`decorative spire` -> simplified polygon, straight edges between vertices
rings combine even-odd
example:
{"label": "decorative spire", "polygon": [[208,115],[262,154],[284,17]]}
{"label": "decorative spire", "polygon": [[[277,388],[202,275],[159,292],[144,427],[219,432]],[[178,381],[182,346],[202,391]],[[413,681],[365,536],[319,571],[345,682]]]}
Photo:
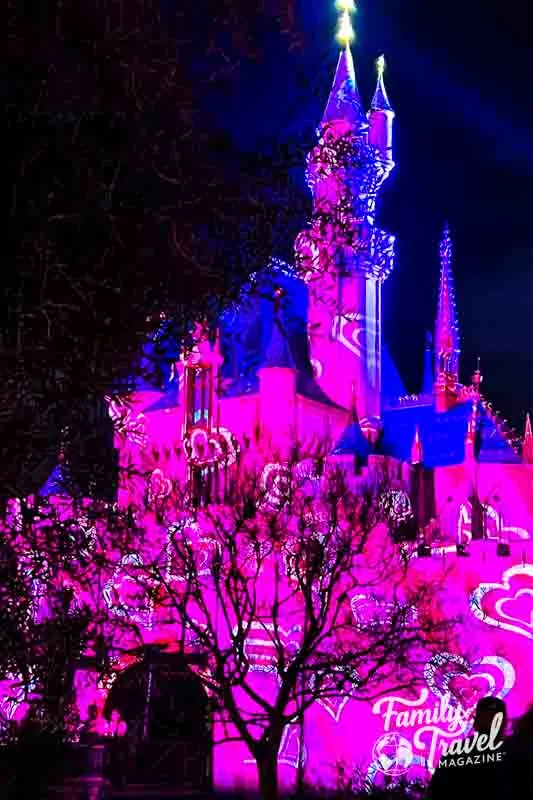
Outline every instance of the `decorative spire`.
{"label": "decorative spire", "polygon": [[424,360],[424,368],[422,388],[422,395],[427,397],[432,395],[434,377],[433,374],[433,366],[432,362],[433,358],[432,347],[432,337],[430,332],[426,332],[426,344]]}
{"label": "decorative spire", "polygon": [[411,462],[413,465],[417,464],[421,464],[423,460],[423,453],[419,427],[418,424],[415,428],[415,432],[412,446],[411,451]]}
{"label": "decorative spire", "polygon": [[371,110],[376,111],[383,111],[393,113],[384,84],[384,73],[386,65],[385,59],[383,55],[380,55],[376,61],[377,82],[371,105]]}
{"label": "decorative spire", "polygon": [[358,128],[367,128],[368,124],[364,112],[356,80],[354,63],[349,43],[354,40],[355,36],[351,21],[350,14],[355,13],[355,5],[353,0],[338,0],[337,7],[341,13],[337,38],[342,47],[332,87],[322,120],[322,126],[335,121],[344,121]]}
{"label": "decorative spire", "polygon": [[481,384],[483,380],[483,376],[481,370],[480,358],[478,356],[477,360],[476,369],[472,377],[472,386],[475,392],[478,397],[480,396],[480,390]]}
{"label": "decorative spire", "polygon": [[460,346],[453,280],[451,265],[452,259],[452,243],[448,226],[446,223],[440,246],[441,271],[434,346],[437,382],[445,381],[451,384],[457,384],[458,380]]}
{"label": "decorative spire", "polygon": [[474,400],[470,416],[468,421],[465,442],[465,457],[468,459],[474,459],[476,455],[478,412],[478,404],[477,400]]}
{"label": "decorative spire", "polygon": [[357,390],[356,383],[352,381],[351,390],[351,418],[353,423],[358,423],[357,402]]}
{"label": "decorative spire", "polygon": [[522,451],[522,456],[524,463],[533,464],[533,432],[530,414],[528,413],[526,416],[525,430]]}

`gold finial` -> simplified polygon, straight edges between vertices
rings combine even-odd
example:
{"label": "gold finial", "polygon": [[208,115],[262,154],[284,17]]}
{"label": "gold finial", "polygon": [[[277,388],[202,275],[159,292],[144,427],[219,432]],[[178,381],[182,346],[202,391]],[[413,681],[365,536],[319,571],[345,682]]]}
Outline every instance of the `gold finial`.
{"label": "gold finial", "polygon": [[383,54],[376,59],[376,67],[378,79],[382,78],[385,70],[386,64],[385,58]]}
{"label": "gold finial", "polygon": [[336,5],[337,9],[342,12],[353,13],[355,12],[355,4],[354,0],[337,0]]}
{"label": "gold finial", "polygon": [[350,15],[356,12],[356,8],[354,0],[337,0],[336,7],[341,13],[337,35],[337,39],[343,47],[347,47],[355,38],[355,33],[352,24]]}

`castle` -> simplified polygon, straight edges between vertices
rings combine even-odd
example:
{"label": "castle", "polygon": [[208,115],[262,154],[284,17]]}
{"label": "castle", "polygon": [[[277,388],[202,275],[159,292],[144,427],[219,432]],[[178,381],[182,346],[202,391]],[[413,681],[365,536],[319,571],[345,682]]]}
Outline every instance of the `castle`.
{"label": "castle", "polygon": [[[147,440],[158,452],[173,450],[185,442],[191,465],[208,470],[225,450],[228,435],[241,446],[245,439],[260,450],[267,443],[283,460],[295,442],[328,441],[328,459],[360,472],[381,461],[409,494],[412,471],[405,465],[417,465],[424,474],[424,499],[415,499],[418,528],[431,522],[436,538],[455,543],[458,538],[529,538],[533,525],[533,439],[529,418],[521,442],[482,395],[479,368],[467,385],[460,382],[460,338],[455,305],[451,234],[446,226],[440,245],[440,284],[433,341],[427,342],[420,394],[408,396],[383,340],[381,295],[394,264],[394,237],[377,227],[376,202],[393,168],[393,112],[384,84],[383,59],[378,60],[377,83],[368,114],[363,108],[349,42],[341,50],[333,84],[317,134],[319,139],[307,159],[307,180],[313,196],[312,221],[296,238],[294,267],[275,261],[243,291],[240,304],[227,309],[220,319],[216,342],[198,341],[191,352],[178,356],[162,391],[139,382],[129,410],[112,403],[112,413],[123,434],[117,441],[123,463],[137,457],[140,440]],[[167,479],[186,479],[187,471],[176,457],[163,466]],[[213,459],[198,456],[198,443],[213,451]],[[145,356],[150,361],[155,342],[147,345]],[[151,469],[146,456],[142,456],[144,469]]]}
{"label": "castle", "polygon": [[[276,492],[276,476],[298,443],[310,452],[318,441],[329,462],[362,479],[376,470],[387,474],[391,486],[392,509],[401,519],[412,519],[420,557],[448,551],[464,556],[472,548],[467,577],[458,558],[453,579],[463,600],[475,598],[477,605],[470,607],[479,627],[482,655],[469,669],[502,697],[517,684],[515,710],[522,710],[530,697],[525,666],[533,638],[529,611],[518,604],[532,594],[531,539],[533,528],[533,434],[529,420],[521,443],[483,397],[479,368],[467,385],[460,382],[460,343],[453,284],[451,235],[446,227],[440,245],[440,288],[433,341],[427,342],[419,395],[408,397],[383,340],[381,295],[394,264],[394,237],[376,226],[376,202],[394,166],[393,139],[394,113],[385,88],[383,59],[378,60],[377,86],[366,114],[356,81],[348,26],[314,149],[307,158],[307,178],[313,199],[313,218],[296,239],[294,267],[275,260],[243,289],[241,301],[223,312],[214,338],[198,327],[192,346],[177,352],[162,387],[138,379],[130,404],[108,398],[120,464],[130,479],[119,486],[118,504],[137,507],[169,498],[174,484],[187,485],[190,503],[197,508],[231,500],[232,475],[246,458],[259,465],[265,492]],[[425,728],[406,722],[395,708],[412,707],[414,702],[390,696],[363,711],[342,701],[322,709],[307,730],[306,749],[312,775],[326,774],[336,753],[353,760],[352,726],[371,730],[363,744],[370,777],[388,772],[381,757],[392,744],[404,747],[404,772],[411,766],[435,766],[435,737],[450,738],[441,701],[458,673],[451,671],[458,658],[446,652],[438,662],[427,665],[427,685],[416,703],[433,721]],[[280,763],[294,771],[301,761],[299,732],[287,729],[280,752]],[[60,495],[62,465],[41,490],[41,495]],[[163,338],[165,322],[147,345],[143,357],[153,365],[158,337]],[[221,781],[230,784],[251,762],[237,755],[233,775],[223,774]],[[438,569],[440,558],[427,558],[427,570]],[[521,562],[500,561],[517,555]],[[444,667],[440,685],[434,677]],[[491,591],[500,594],[490,606]],[[347,11],[342,25],[350,26]]]}

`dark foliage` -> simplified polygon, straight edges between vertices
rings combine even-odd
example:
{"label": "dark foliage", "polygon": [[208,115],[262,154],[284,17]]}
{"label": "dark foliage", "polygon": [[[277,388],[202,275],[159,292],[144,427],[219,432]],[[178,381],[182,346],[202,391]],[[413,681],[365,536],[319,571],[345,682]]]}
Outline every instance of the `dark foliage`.
{"label": "dark foliage", "polygon": [[77,438],[74,449],[90,472],[106,446],[105,426],[92,426],[94,443],[87,445],[73,423],[87,416],[87,396],[93,416],[103,394],[126,383],[125,377],[136,371],[142,342],[165,311],[175,322],[172,340],[179,339],[194,316],[212,316],[248,274],[264,266],[283,234],[292,204],[286,154],[264,157],[236,152],[233,141],[214,127],[202,100],[211,86],[231,94],[241,61],[259,56],[261,26],[275,26],[286,48],[299,43],[290,1],[171,3],[166,0],[48,0],[10,4],[4,115],[8,172],[1,284],[0,361],[2,368],[0,495],[20,495],[36,490],[54,465],[62,428]]}

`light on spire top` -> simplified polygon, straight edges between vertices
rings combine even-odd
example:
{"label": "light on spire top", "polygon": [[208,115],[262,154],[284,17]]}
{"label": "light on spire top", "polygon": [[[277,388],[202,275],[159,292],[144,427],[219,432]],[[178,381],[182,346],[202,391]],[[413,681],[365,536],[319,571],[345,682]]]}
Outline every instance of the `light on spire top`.
{"label": "light on spire top", "polygon": [[384,74],[386,63],[384,55],[382,53],[376,60],[376,67],[378,80],[382,78]]}
{"label": "light on spire top", "polygon": [[343,47],[348,47],[350,43],[354,40],[355,34],[350,15],[355,13],[356,9],[354,0],[337,0],[336,6],[341,13],[337,35],[337,39]]}

